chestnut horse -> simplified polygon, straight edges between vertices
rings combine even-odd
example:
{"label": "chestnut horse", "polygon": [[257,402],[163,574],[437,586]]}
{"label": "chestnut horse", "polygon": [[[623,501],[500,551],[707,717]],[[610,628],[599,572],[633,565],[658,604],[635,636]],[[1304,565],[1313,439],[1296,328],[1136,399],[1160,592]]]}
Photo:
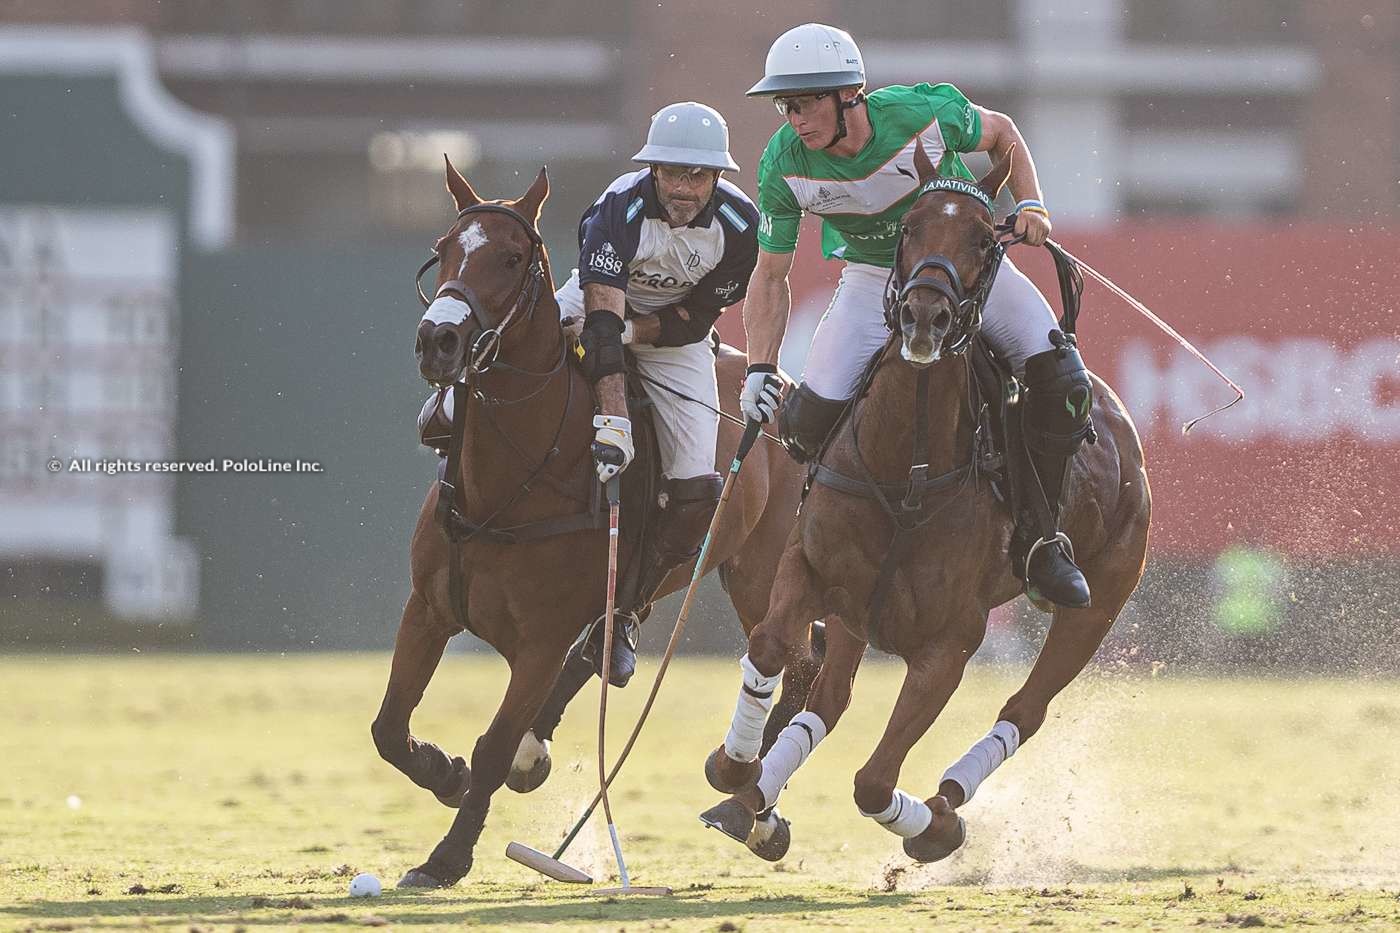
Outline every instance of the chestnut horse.
{"label": "chestnut horse", "polygon": [[[1046,640],[1024,686],[1007,700],[992,731],[946,773],[935,796],[921,801],[896,787],[906,756],[943,710],[985,634],[989,611],[1023,592],[1007,560],[1012,517],[978,473],[979,417],[969,398],[976,389],[967,349],[980,324],[980,306],[1006,245],[992,221],[991,204],[1011,171],[1008,152],[978,184],[940,178],[921,148],[915,149],[921,193],[905,217],[892,280],[891,334],[864,397],[825,453],[819,473],[782,556],[770,611],[750,635],[743,687],[754,691],[781,670],[807,619],[836,613],[845,624],[828,626],[826,655],[806,706],[761,759],[739,760],[722,744],[709,758],[705,771],[715,789],[734,795],[701,816],[706,824],[742,839],[749,833],[755,809],[774,804],[782,787],[841,716],[867,642],[906,661],[908,670],[888,724],[870,759],[855,775],[854,799],[861,812],[903,839],[905,852],[921,862],[943,858],[964,843],[966,822],[956,812],[990,773],[1043,725],[1050,701],[1086,666],[1141,577],[1148,536],[1150,497],[1138,435],[1122,403],[1103,381],[1092,376],[1097,396],[1090,416],[1098,440],[1081,448],[1073,460],[1063,527],[1093,591],[1089,608],[1056,608]],[[731,736],[740,733],[743,694]]]}
{"label": "chestnut horse", "polygon": [[[458,543],[460,602],[454,606],[450,543],[436,520],[440,485],[435,483],[424,501],[411,543],[411,591],[399,625],[386,695],[371,730],[380,756],[458,812],[450,829],[424,864],[406,873],[400,886],[449,886],[468,874],[492,796],[506,779],[514,756],[561,671],[566,652],[581,629],[604,613],[607,525],[507,542],[498,531],[585,514],[598,482],[590,456],[594,399],[589,384],[569,358],[546,253],[536,228],[549,183],[543,169],[524,196],[514,201],[482,201],[449,162],[446,181],[459,215],[434,248],[440,263],[434,300],[416,330],[420,374],[434,386],[454,385],[474,360],[458,476],[445,478],[457,491],[455,506],[469,526],[487,529]],[[724,565],[726,588],[746,631],[765,615],[777,562],[800,501],[801,471],[774,446],[760,445],[749,454],[711,548],[708,567]],[[467,761],[410,735],[409,721],[449,641],[464,625],[507,659],[511,676],[497,712]],[[722,407],[734,414],[746,360],[730,347],[717,358]],[[793,656],[798,674],[784,681],[785,703],[799,710],[814,664],[804,643]],[[739,441],[740,428],[722,422],[717,455],[727,468]],[[660,595],[682,588],[692,568],[680,567],[667,580]],[[483,335],[496,346],[478,360]]]}

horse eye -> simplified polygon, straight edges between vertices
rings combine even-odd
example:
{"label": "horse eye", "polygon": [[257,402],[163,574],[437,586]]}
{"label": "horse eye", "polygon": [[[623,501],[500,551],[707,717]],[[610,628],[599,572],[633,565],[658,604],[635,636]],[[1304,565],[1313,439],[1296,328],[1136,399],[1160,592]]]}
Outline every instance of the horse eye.
{"label": "horse eye", "polygon": [[506,265],[512,268],[516,266],[521,262],[523,257],[518,253],[513,253],[506,261]]}

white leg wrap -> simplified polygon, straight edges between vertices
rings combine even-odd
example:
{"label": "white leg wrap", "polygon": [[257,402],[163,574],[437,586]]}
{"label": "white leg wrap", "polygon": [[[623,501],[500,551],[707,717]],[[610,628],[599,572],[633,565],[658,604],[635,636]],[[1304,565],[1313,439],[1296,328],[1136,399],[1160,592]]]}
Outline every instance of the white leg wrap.
{"label": "white leg wrap", "polygon": [[942,781],[954,781],[964,790],[964,803],[970,801],[981,783],[1018,749],[1020,740],[1019,729],[1013,723],[1003,720],[997,722],[989,733],[977,742],[956,762],[943,775]]}
{"label": "white leg wrap", "polygon": [[762,742],[762,736],[767,716],[774,702],[773,695],[781,679],[781,672],[770,677],[762,674],[755,668],[746,653],[740,660],[743,681],[732,723],[724,742],[725,749],[730,758],[737,761],[751,761],[757,758]]}
{"label": "white leg wrap", "polygon": [[763,758],[761,775],[757,785],[763,796],[765,808],[773,806],[786,783],[801,766],[827,734],[827,727],[819,716],[813,712],[803,711],[794,716],[789,725],[783,729],[768,752]]}
{"label": "white leg wrap", "polygon": [[886,809],[878,813],[868,813],[861,809],[862,815],[872,819],[886,829],[898,836],[905,838],[917,836],[929,826],[932,820],[931,810],[923,801],[913,797],[897,787],[893,793],[891,802]]}

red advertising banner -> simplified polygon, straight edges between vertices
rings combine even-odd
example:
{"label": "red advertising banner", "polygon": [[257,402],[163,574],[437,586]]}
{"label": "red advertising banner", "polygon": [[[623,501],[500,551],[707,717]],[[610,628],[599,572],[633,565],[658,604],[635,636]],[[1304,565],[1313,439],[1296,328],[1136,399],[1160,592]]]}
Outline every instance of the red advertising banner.
{"label": "red advertising banner", "polygon": [[[1358,226],[1287,224],[1252,226],[1150,223],[1085,231],[1057,230],[1058,240],[1172,324],[1246,391],[1244,402],[1182,434],[1182,423],[1230,400],[1230,389],[1142,316],[1095,282],[1087,281],[1078,334],[1085,359],[1122,396],[1142,435],[1154,500],[1153,553],[1208,557],[1235,543],[1308,558],[1400,552],[1400,231]],[[788,342],[805,342],[830,296],[840,264],[820,261],[814,231],[805,231],[792,276],[794,315]],[[1060,310],[1053,269],[1044,252],[1017,246],[1010,254]],[[721,320],[725,338],[743,345],[739,314]]]}

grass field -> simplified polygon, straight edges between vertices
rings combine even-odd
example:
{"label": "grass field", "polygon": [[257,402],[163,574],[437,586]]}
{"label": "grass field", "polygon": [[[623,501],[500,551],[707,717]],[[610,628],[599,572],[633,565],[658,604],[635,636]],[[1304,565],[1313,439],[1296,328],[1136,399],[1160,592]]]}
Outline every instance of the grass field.
{"label": "grass field", "polygon": [[[851,799],[852,778],[885,720],[902,669],[870,662],[858,681],[853,708],[787,792],[782,809],[793,822],[794,844],[786,861],[772,866],[699,824],[695,814],[719,798],[705,786],[700,763],[725,730],[737,681],[733,662],[677,662],[651,723],[612,796],[635,883],[674,886],[672,899],[607,900],[541,879],[502,856],[512,838],[549,850],[595,789],[593,691],[571,711],[559,733],[553,777],[532,796],[499,793],[470,877],[449,891],[354,900],[345,896],[350,873],[373,870],[390,886],[440,839],[452,814],[376,758],[368,728],[381,694],[388,656],[132,657],[0,657],[0,768],[0,929],[74,930],[99,926],[214,929],[383,925],[760,931],[812,928],[1068,929],[1331,925],[1347,929],[1400,927],[1400,684],[1390,681],[1197,679],[1100,669],[1067,691],[1041,733],[991,780],[967,809],[969,845],[944,864],[911,867],[894,838],[857,814]],[[494,658],[453,655],[445,660],[415,722],[415,732],[466,755],[502,691],[505,665]],[[931,793],[946,764],[986,730],[1020,672],[972,671],[944,717],[911,758],[900,785],[921,796]],[[582,837],[572,858],[607,878],[611,860],[600,822]],[[613,696],[612,748],[620,745],[645,693],[638,685]]]}

